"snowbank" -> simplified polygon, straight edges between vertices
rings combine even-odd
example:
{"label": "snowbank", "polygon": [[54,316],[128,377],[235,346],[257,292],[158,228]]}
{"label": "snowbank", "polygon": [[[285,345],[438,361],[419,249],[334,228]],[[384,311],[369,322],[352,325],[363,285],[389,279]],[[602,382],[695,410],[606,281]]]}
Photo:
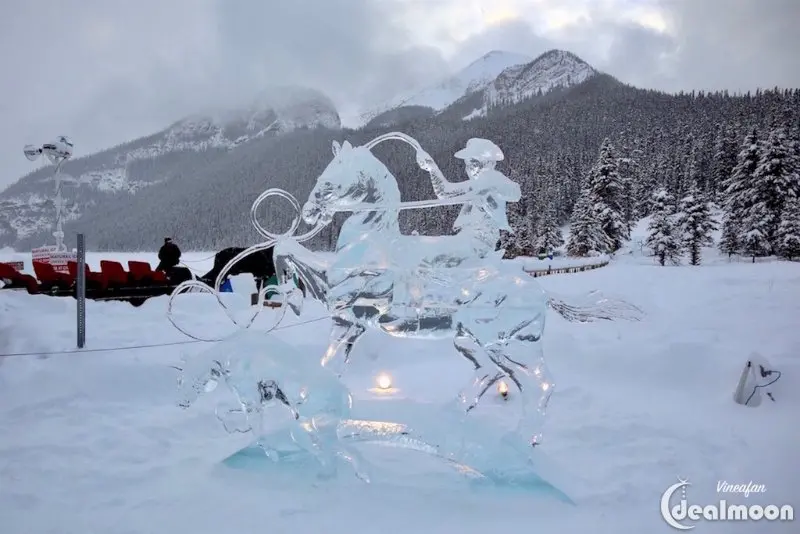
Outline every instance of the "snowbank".
{"label": "snowbank", "polygon": [[[106,352],[0,358],[0,469],[0,516],[7,532],[258,532],[327,531],[332,526],[353,534],[381,529],[424,532],[523,532],[532,529],[554,532],[672,532],[658,513],[661,493],[681,476],[692,482],[686,493],[690,504],[712,504],[724,498],[731,502],[797,504],[796,415],[800,406],[800,273],[796,264],[719,263],[712,266],[665,268],[622,256],[606,267],[585,273],[541,278],[543,288],[567,295],[598,289],[641,306],[646,315],[642,322],[575,325],[550,313],[543,344],[556,385],[541,452],[573,479],[575,507],[529,492],[474,487],[414,452],[363,450],[379,469],[370,487],[350,478],[311,483],[288,474],[279,480],[222,467],[219,462],[248,442],[248,437],[224,433],[213,414],[213,402],[187,412],[175,407],[175,369],[182,355],[201,351],[204,345],[192,343]],[[373,332],[354,350],[352,367],[345,376],[358,406],[434,406],[448,401],[471,377],[471,368],[446,341],[400,340]],[[74,300],[0,292],[0,352],[55,351],[74,348]],[[87,349],[187,342],[165,319],[166,298],[156,298],[137,308],[119,302],[87,302]],[[775,400],[752,409],[735,404],[731,397],[744,362],[753,350],[762,353],[783,375],[774,388]],[[323,353],[329,324],[318,304],[309,301],[302,318],[275,334],[305,350]],[[225,333],[224,318],[206,298],[189,295],[180,302],[179,315],[205,334]],[[787,525],[734,522],[686,521],[706,533],[789,532]],[[717,493],[717,482],[765,484],[766,493],[749,496]],[[398,394],[379,399],[369,391],[379,370],[392,373]],[[515,404],[489,405],[499,417]],[[238,295],[229,295],[231,306],[245,305]],[[323,317],[305,325],[297,321]]]}

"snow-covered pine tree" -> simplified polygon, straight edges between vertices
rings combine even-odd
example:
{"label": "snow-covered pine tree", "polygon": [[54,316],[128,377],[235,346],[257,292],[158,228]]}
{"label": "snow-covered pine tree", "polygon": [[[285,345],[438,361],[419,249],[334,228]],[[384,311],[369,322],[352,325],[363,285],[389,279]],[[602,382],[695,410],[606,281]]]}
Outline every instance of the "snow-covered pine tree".
{"label": "snow-covered pine tree", "polygon": [[564,244],[564,240],[556,219],[554,208],[548,207],[543,214],[539,228],[539,234],[535,243],[535,251],[540,254],[553,252]]}
{"label": "snow-covered pine tree", "polygon": [[605,138],[601,146],[599,156],[595,164],[589,171],[587,185],[592,194],[595,205],[592,210],[597,218],[609,244],[608,249],[602,252],[614,252],[622,246],[623,241],[629,238],[629,228],[624,217],[623,198],[624,188],[618,167],[618,162],[614,148],[609,139]]}
{"label": "snow-covered pine tree", "polygon": [[744,237],[744,222],[749,208],[752,204],[755,192],[753,175],[760,159],[760,151],[757,132],[754,128],[745,138],[740,151],[737,156],[737,162],[727,179],[723,181],[722,202],[725,214],[723,222],[723,236],[727,236],[724,240],[728,249],[722,252],[731,253],[739,253],[743,245]]}
{"label": "snow-covered pine tree", "polygon": [[679,229],[674,220],[674,198],[663,188],[654,193],[651,204],[652,214],[651,221],[648,227],[648,236],[645,243],[647,247],[651,249],[653,253],[658,259],[660,265],[664,266],[667,261],[677,266],[680,262],[681,246],[680,242]]}
{"label": "snow-covered pine tree", "polygon": [[791,260],[800,257],[800,199],[794,195],[789,195],[785,202],[781,219],[777,234],[777,251],[780,256]]}
{"label": "snow-covered pine tree", "polygon": [[752,258],[754,264],[756,257],[769,255],[771,251],[769,236],[768,224],[770,219],[770,210],[765,201],[758,200],[749,207],[742,226],[742,251]]}
{"label": "snow-covered pine tree", "polygon": [[664,178],[667,173],[667,161],[666,157],[663,153],[659,153],[651,162],[648,170],[641,175],[639,179],[634,185],[634,194],[637,206],[636,211],[638,216],[643,218],[651,214],[652,206],[652,196],[654,191],[664,184]]}
{"label": "snow-covered pine tree", "polygon": [[711,216],[710,206],[698,184],[694,182],[687,195],[681,201],[678,223],[680,229],[682,244],[689,256],[690,265],[700,265],[702,247],[713,245],[713,240],[710,233],[718,227]]}
{"label": "snow-covered pine tree", "polygon": [[618,166],[620,174],[622,187],[622,196],[621,203],[623,219],[626,225],[626,235],[630,235],[633,224],[637,218],[636,209],[636,202],[634,194],[634,184],[637,177],[638,163],[632,157],[626,157],[622,158],[618,158]]}
{"label": "snow-covered pine tree", "polygon": [[533,193],[532,188],[533,181],[529,176],[512,171],[509,176],[520,185],[522,196],[518,202],[512,203],[507,206],[507,214],[509,223],[514,233],[502,231],[498,248],[505,249],[504,258],[513,258],[519,256],[530,256],[533,252],[532,220],[530,214]]}
{"label": "snow-covered pine tree", "polygon": [[[723,184],[729,179],[737,162],[737,153],[738,145],[734,129],[729,124],[719,128],[715,142],[712,164],[711,178],[713,182],[712,192],[723,188]],[[716,197],[711,200],[717,201]]]}
{"label": "snow-covered pine tree", "polygon": [[739,233],[739,229],[731,220],[730,216],[726,213],[723,215],[722,230],[718,244],[718,250],[724,254],[727,254],[729,258],[734,254],[738,253],[741,248]]}
{"label": "snow-covered pine tree", "polygon": [[574,207],[571,220],[569,240],[567,244],[567,255],[572,256],[583,257],[587,256],[592,252],[606,251],[609,245],[608,238],[603,231],[598,215],[595,210],[598,204],[595,200],[593,193],[585,188]]}
{"label": "snow-covered pine tree", "polygon": [[767,139],[761,146],[759,163],[753,173],[754,183],[754,189],[753,202],[760,205],[758,213],[761,218],[760,224],[770,248],[774,250],[777,245],[777,231],[780,223],[785,199],[789,195],[794,195],[797,188],[798,179],[794,155],[794,148],[793,144],[782,127],[773,127]]}
{"label": "snow-covered pine tree", "polygon": [[[638,138],[634,137],[628,142],[623,142],[617,162],[623,188],[622,199],[622,204],[624,219],[627,225],[627,232],[629,236],[634,223],[639,217],[637,210],[637,201],[635,195],[636,184],[640,181],[641,173],[640,161],[642,154],[640,147],[641,142]],[[629,139],[629,135],[626,131],[625,139]]]}

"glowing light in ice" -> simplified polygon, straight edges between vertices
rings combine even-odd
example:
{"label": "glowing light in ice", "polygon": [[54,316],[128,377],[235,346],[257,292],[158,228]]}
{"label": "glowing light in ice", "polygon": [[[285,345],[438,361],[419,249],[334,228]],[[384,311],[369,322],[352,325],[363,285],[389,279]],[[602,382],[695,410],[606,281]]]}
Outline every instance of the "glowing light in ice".
{"label": "glowing light in ice", "polygon": [[498,392],[500,395],[505,397],[508,393],[509,390],[507,385],[506,382],[502,380],[498,382],[497,388]]}
{"label": "glowing light in ice", "polygon": [[381,373],[376,377],[376,382],[379,388],[384,390],[392,388],[392,380],[391,376],[386,373]]}

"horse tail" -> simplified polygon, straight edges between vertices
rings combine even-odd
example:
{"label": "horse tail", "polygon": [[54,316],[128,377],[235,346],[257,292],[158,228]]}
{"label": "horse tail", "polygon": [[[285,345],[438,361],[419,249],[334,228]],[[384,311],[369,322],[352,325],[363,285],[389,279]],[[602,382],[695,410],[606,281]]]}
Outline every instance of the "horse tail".
{"label": "horse tail", "polygon": [[640,321],[644,315],[643,310],[636,306],[622,299],[607,297],[597,290],[578,297],[565,297],[548,291],[548,306],[568,321],[583,323],[594,322],[598,320],[605,320],[612,321],[617,320]]}

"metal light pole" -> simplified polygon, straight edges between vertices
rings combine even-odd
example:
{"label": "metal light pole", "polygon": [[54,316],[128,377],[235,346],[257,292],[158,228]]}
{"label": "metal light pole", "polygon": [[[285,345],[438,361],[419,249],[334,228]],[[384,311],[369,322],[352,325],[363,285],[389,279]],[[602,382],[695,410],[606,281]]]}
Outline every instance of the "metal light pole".
{"label": "metal light pole", "polygon": [[66,252],[66,247],[64,243],[63,220],[65,203],[62,194],[62,184],[60,172],[61,166],[64,162],[72,156],[73,145],[67,136],[60,136],[53,142],[44,144],[40,148],[33,145],[26,145],[24,148],[24,154],[28,160],[34,161],[43,154],[47,157],[49,161],[55,165],[55,171],[54,175],[55,189],[54,202],[56,213],[55,231],[52,233],[56,240],[56,247],[55,252]]}

